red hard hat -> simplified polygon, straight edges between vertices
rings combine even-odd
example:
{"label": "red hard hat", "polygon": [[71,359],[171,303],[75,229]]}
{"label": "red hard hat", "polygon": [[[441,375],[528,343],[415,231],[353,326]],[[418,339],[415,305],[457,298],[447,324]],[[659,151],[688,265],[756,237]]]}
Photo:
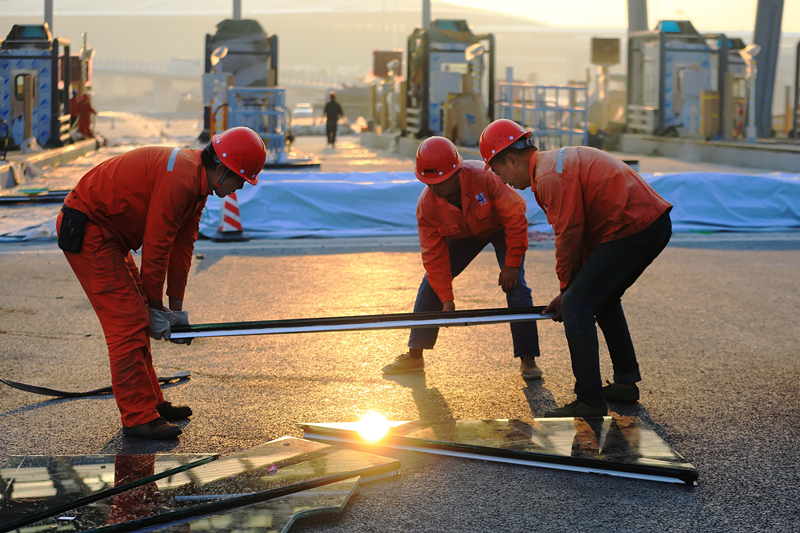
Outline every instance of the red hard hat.
{"label": "red hard hat", "polygon": [[260,136],[250,128],[244,127],[236,127],[212,137],[212,145],[217,156],[223,164],[251,185],[256,185],[258,181],[258,175],[265,163],[267,155],[264,143]]}
{"label": "red hard hat", "polygon": [[422,182],[429,185],[441,183],[450,177],[461,168],[463,160],[453,143],[445,137],[435,136],[422,141],[416,153],[415,175]]}
{"label": "red hard hat", "polygon": [[500,119],[494,121],[485,128],[480,137],[479,149],[482,157],[485,163],[485,169],[490,169],[489,162],[494,156],[517,141],[530,137],[531,132],[526,130],[517,123],[508,119]]}

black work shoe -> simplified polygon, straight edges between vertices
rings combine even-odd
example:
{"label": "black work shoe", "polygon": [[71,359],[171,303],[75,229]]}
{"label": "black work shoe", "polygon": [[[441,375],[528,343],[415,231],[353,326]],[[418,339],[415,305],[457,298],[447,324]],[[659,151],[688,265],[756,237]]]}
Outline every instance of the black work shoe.
{"label": "black work shoe", "polygon": [[160,416],[169,421],[173,421],[185,419],[192,415],[192,411],[190,407],[181,405],[172,405],[170,401],[166,401],[156,408]]}
{"label": "black work shoe", "polygon": [[397,357],[395,361],[392,363],[383,367],[382,372],[386,374],[401,374],[422,371],[424,370],[424,358],[415,358],[411,357],[410,353],[406,352]]}
{"label": "black work shoe", "polygon": [[149,422],[131,427],[123,427],[122,432],[126,435],[150,439],[168,439],[175,438],[182,433],[181,428],[177,425],[171,423],[161,417]]}
{"label": "black work shoe", "polygon": [[589,406],[581,404],[578,400],[559,408],[548,410],[545,412],[544,417],[578,417],[583,418],[602,417],[608,415],[608,410],[606,406]]}
{"label": "black work shoe", "polygon": [[634,383],[633,387],[620,387],[607,381],[607,386],[603,387],[603,394],[606,399],[611,401],[626,402],[637,402],[640,396],[638,387]]}

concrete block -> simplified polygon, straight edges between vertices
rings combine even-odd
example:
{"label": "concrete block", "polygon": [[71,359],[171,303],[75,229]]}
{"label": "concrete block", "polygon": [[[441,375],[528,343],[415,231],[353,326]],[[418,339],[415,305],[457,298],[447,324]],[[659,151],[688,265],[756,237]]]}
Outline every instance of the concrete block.
{"label": "concrete block", "polygon": [[621,152],[629,154],[638,154],[668,157],[690,162],[703,162],[748,168],[766,169],[794,173],[800,172],[800,145],[763,142],[757,143],[710,141],[651,136],[635,134],[623,134],[621,144]]}

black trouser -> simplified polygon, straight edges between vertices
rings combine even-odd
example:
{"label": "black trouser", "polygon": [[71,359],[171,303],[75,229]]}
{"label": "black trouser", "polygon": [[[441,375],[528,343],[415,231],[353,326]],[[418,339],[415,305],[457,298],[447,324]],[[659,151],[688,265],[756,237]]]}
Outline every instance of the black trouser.
{"label": "black trouser", "polygon": [[574,390],[579,401],[588,405],[605,405],[599,363],[599,347],[595,321],[603,333],[614,368],[614,381],[622,383],[633,383],[641,381],[637,359],[621,304],[621,297],[666,246],[673,232],[668,210],[647,228],[629,237],[600,244],[590,255],[571,285],[565,292],[562,299],[562,315],[576,381]]}
{"label": "black trouser", "polygon": [[328,139],[328,143],[333,145],[335,143],[338,123],[337,121],[328,120],[326,127],[327,137]]}

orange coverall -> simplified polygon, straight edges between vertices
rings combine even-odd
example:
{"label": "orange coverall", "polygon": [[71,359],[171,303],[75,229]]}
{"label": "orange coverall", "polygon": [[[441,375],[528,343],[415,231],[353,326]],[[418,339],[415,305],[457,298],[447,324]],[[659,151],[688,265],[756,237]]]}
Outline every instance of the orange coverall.
{"label": "orange coverall", "polygon": [[458,209],[443,198],[438,198],[427,186],[418,199],[417,211],[418,229],[423,263],[429,283],[442,302],[454,300],[448,245],[446,239],[462,239],[472,237],[484,238],[501,229],[505,229],[507,249],[505,265],[519,268],[528,246],[527,231],[526,204],[519,194],[505,184],[491,170],[483,170],[483,162],[464,161],[460,170],[461,198],[462,209]]}
{"label": "orange coverall", "polygon": [[[66,198],[65,205],[89,216],[82,248],[78,254],[64,253],[88,297],[102,325],[109,352],[114,396],[125,428],[146,423],[159,417],[156,409],[164,400],[153,366],[148,334],[149,316],[146,306],[147,298],[162,300],[165,278],[168,296],[182,301],[200,220],[209,191],[206,172],[201,163],[201,151],[164,147],[143,147],[107,160],[88,172]],[[140,248],[142,252],[141,276],[130,252]],[[56,222],[60,232],[62,214]]]}
{"label": "orange coverall", "polygon": [[591,252],[600,244],[634,235],[646,228],[670,208],[671,204],[662,198],[634,171],[622,161],[598,149],[580,146],[535,153],[530,162],[531,185],[537,202],[546,214],[548,222],[554,229],[556,253],[556,270],[562,292],[567,286],[571,277],[579,271]]}
{"label": "orange coverall", "polygon": [[[88,94],[83,94],[80,100],[77,101],[75,107],[75,115],[77,116],[78,126],[78,131],[86,138],[93,138],[94,134],[91,129],[91,114],[97,114],[91,105],[91,104]],[[72,111],[72,104],[71,107],[71,113]]]}

